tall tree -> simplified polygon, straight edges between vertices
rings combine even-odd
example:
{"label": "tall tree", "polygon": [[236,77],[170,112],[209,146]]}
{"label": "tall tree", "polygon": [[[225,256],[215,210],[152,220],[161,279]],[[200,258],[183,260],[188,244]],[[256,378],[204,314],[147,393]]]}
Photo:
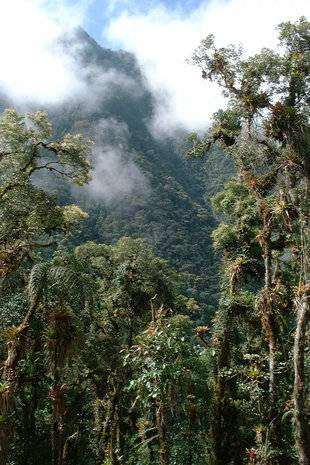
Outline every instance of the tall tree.
{"label": "tall tree", "polygon": [[[61,208],[57,206],[55,197],[49,194],[41,188],[43,173],[49,173],[59,177],[69,179],[73,184],[81,185],[89,181],[90,177],[89,173],[91,166],[87,158],[90,153],[92,142],[84,138],[79,134],[74,135],[66,134],[62,140],[52,140],[52,129],[45,112],[23,115],[9,108],[0,119],[0,174],[1,178],[0,193],[0,213],[1,217],[0,236],[0,262],[1,272],[3,277],[18,268],[22,262],[31,260],[33,251],[41,245],[46,245],[45,237],[58,229],[65,229],[72,218],[72,212],[67,208]],[[81,211],[75,206],[75,219]]]}
{"label": "tall tree", "polygon": [[177,279],[176,275],[167,265],[165,261],[155,257],[150,247],[141,240],[136,240],[129,238],[122,238],[115,246],[111,246],[89,242],[77,247],[75,253],[78,259],[89,263],[97,278],[98,292],[100,299],[100,307],[94,314],[92,333],[90,338],[92,350],[85,353],[85,362],[91,372],[94,385],[94,392],[97,399],[97,417],[96,424],[101,460],[109,460],[116,465],[122,463],[122,458],[128,445],[124,444],[125,429],[131,429],[128,425],[128,417],[136,428],[136,413],[131,411],[130,407],[131,399],[125,388],[134,374],[131,368],[123,365],[124,351],[130,349],[139,333],[144,330],[152,318],[150,300],[155,297],[157,301],[169,308],[186,305],[186,299],[178,295],[176,283]]}
{"label": "tall tree", "polygon": [[[47,172],[69,179],[76,184],[80,185],[90,180],[89,171],[91,166],[87,158],[90,152],[91,142],[80,135],[65,135],[63,140],[51,140],[52,130],[45,112],[38,112],[34,114],[21,115],[9,108],[0,119],[0,215],[1,219],[0,232],[0,266],[2,277],[0,285],[1,302],[6,292],[20,292],[27,284],[27,267],[22,280],[14,280],[11,275],[22,270],[22,264],[34,262],[34,251],[51,243],[47,238],[56,230],[67,231],[70,224],[77,222],[86,216],[78,206],[57,207],[55,198],[39,187],[40,181],[35,175],[42,172]],[[35,290],[29,294],[28,308],[17,325],[6,327],[2,337],[6,342],[7,358],[4,363],[0,393],[0,404],[1,416],[4,427],[1,437],[0,456],[3,462],[7,452],[6,439],[14,422],[10,421],[15,411],[15,395],[18,383],[17,366],[24,352],[27,341],[26,334],[33,320],[36,311],[41,304],[45,288],[46,280],[38,280]],[[38,265],[41,271],[46,271],[47,265]],[[34,277],[31,282],[36,282]]]}
{"label": "tall tree", "polygon": [[[268,436],[271,442],[270,450],[281,446],[281,435],[277,399],[280,387],[279,374],[284,340],[281,334],[281,316],[285,314],[286,305],[280,295],[296,293],[295,309],[291,303],[291,314],[296,316],[294,354],[294,407],[296,448],[300,465],[308,464],[310,459],[308,443],[308,424],[305,411],[305,380],[304,351],[309,318],[308,313],[309,258],[308,252],[309,194],[310,168],[309,161],[310,127],[309,123],[310,25],[304,17],[295,24],[285,22],[279,26],[280,37],[279,52],[264,49],[253,57],[243,59],[241,47],[216,48],[214,36],[208,36],[193,55],[192,61],[202,69],[202,78],[217,82],[229,100],[228,109],[218,111],[214,116],[212,129],[200,142],[194,133],[191,137],[193,144],[190,154],[199,156],[205,153],[215,144],[220,144],[233,159],[239,176],[251,195],[255,197],[260,226],[256,239],[261,248],[261,254],[264,264],[264,284],[256,298],[257,313],[261,318],[269,349],[269,423]],[[290,269],[290,279],[283,280],[284,269]]]}

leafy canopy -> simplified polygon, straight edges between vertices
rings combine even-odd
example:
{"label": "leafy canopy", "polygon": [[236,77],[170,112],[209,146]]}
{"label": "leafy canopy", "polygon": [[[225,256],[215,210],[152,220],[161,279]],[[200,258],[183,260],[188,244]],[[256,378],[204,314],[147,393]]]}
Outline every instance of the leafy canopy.
{"label": "leafy canopy", "polygon": [[52,132],[51,126],[47,119],[47,113],[40,111],[34,114],[21,115],[12,109],[7,109],[0,119],[0,248],[0,265],[4,276],[18,267],[20,263],[30,258],[30,251],[36,247],[36,242],[41,235],[48,234],[57,229],[63,229],[71,222],[75,222],[83,216],[83,212],[77,211],[77,207],[71,207],[75,210],[70,215],[70,207],[61,208],[56,205],[56,199],[37,186],[42,177],[33,177],[39,173],[48,172],[59,177],[65,178],[78,185],[88,182],[90,178],[89,171],[91,167],[87,157],[90,153],[92,142],[79,135],[66,134],[62,140],[51,140]]}

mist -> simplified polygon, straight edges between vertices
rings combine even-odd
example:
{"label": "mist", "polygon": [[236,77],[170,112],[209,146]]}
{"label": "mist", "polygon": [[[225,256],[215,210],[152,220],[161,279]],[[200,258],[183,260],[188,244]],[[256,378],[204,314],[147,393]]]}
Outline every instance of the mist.
{"label": "mist", "polygon": [[230,44],[243,44],[245,56],[253,55],[265,47],[273,49],[277,47],[277,25],[284,21],[296,21],[303,15],[310,17],[310,0],[228,0],[202,0],[195,3],[196,7],[186,8],[181,1],[176,8],[170,10],[168,2],[152,2],[150,8],[135,8],[124,4],[122,9],[118,1],[119,13],[109,22],[109,28],[102,31],[103,40],[108,40],[114,48],[123,47],[135,54],[148,82],[156,102],[153,118],[148,122],[154,136],[160,138],[164,135],[173,136],[178,129],[197,132],[206,131],[210,125],[213,112],[226,107],[226,101],[215,84],[201,79],[200,70],[186,63],[200,43],[207,35],[214,34],[216,46],[224,47]]}
{"label": "mist", "polygon": [[111,85],[120,85],[132,93],[137,92],[137,87],[131,79],[112,69],[105,71],[94,63],[85,63],[85,38],[79,36],[78,31],[79,26],[83,21],[85,2],[78,2],[71,8],[65,6],[66,2],[57,0],[52,5],[50,1],[37,0],[12,0],[0,2],[0,40],[2,44],[0,51],[1,70],[0,77],[0,93],[18,109],[26,111],[35,107],[54,106],[60,105],[67,101],[82,100],[93,109],[98,100],[98,94],[102,99],[111,96]]}
{"label": "mist", "polygon": [[[153,136],[159,139],[176,136],[180,131],[191,132],[202,132],[208,129],[213,114],[218,108],[226,106],[226,102],[216,85],[201,79],[200,71],[186,62],[206,35],[214,33],[218,47],[242,41],[246,55],[255,53],[263,47],[275,48],[277,43],[276,25],[283,21],[297,21],[301,15],[310,15],[310,2],[306,0],[250,0],[202,0],[187,8],[178,3],[178,7],[172,10],[160,0],[146,5],[131,1],[106,0],[100,4],[106,13],[102,15],[101,38],[115,50],[122,48],[136,56],[147,86],[153,97],[153,113],[146,123]],[[20,111],[50,108],[69,105],[73,102],[79,102],[84,116],[100,110],[102,104],[114,98],[119,89],[139,98],[145,90],[135,79],[122,72],[111,68],[104,70],[94,62],[82,60],[88,55],[84,42],[76,33],[78,25],[89,24],[88,9],[100,0],[70,2],[65,0],[11,0],[0,2],[0,39],[3,46],[0,50],[1,69],[0,78],[0,92]],[[91,198],[104,199],[109,202],[137,189],[142,192],[148,192],[147,183],[135,160],[136,156],[127,149],[128,128],[113,119],[98,122],[92,137],[95,141],[92,157],[95,168],[92,182],[84,190]],[[100,131],[106,135],[98,137]],[[117,136],[123,142],[116,142]],[[108,132],[115,136],[109,138]],[[102,129],[105,124],[108,130]]]}
{"label": "mist", "polygon": [[147,179],[135,161],[136,154],[129,151],[128,145],[129,131],[127,126],[124,122],[120,122],[113,118],[100,119],[96,124],[92,125],[87,135],[95,142],[92,152],[91,161],[94,167],[91,173],[92,179],[89,183],[78,190],[74,189],[75,195],[82,195],[95,201],[102,201],[108,204],[120,199],[129,194],[135,193],[147,198],[150,192],[150,187]]}
{"label": "mist", "polygon": [[[92,40],[77,25],[82,21],[83,11],[82,2],[73,15],[73,9],[66,8],[64,2],[57,1],[53,10],[51,2],[27,0],[11,0],[9,4],[0,3],[0,15],[1,19],[0,38],[6,45],[0,49],[2,68],[0,75],[0,92],[6,100],[19,111],[24,112],[49,108],[54,115],[71,107],[77,109],[80,122],[71,128],[72,132],[81,132],[94,141],[91,159],[93,166],[91,182],[80,190],[72,189],[74,197],[85,196],[89,199],[108,203],[122,198],[129,193],[136,192],[146,196],[149,191],[147,180],[135,162],[135,154],[129,151],[128,146],[129,131],[125,123],[109,118],[83,124],[92,113],[100,114],[103,105],[112,100],[121,91],[134,97],[140,97],[144,91],[135,79],[110,66],[104,69],[91,54],[93,45]],[[37,178],[36,183],[41,183]]]}
{"label": "mist", "polygon": [[[149,128],[156,137],[171,135],[180,129],[187,131],[203,131],[208,128],[213,113],[220,107],[227,105],[216,85],[202,80],[199,70],[185,63],[207,34],[215,34],[217,46],[243,42],[246,55],[255,53],[263,47],[275,48],[277,43],[276,26],[283,21],[297,21],[301,15],[310,16],[310,0],[198,0],[194,2],[178,2],[173,6],[168,2],[153,0],[146,4],[130,0],[77,0],[73,3],[69,0],[11,0],[0,2],[0,16],[1,20],[0,37],[3,46],[0,51],[2,68],[0,76],[0,91],[12,99],[17,106],[57,104],[84,96],[86,102],[93,106],[98,101],[98,89],[105,98],[109,97],[109,84],[121,77],[110,71],[105,75],[99,70],[81,67],[78,57],[83,51],[81,42],[71,43],[70,50],[63,46],[62,38],[71,34],[78,25],[93,27],[103,44],[115,50],[122,49],[134,53],[144,74],[155,103],[153,116],[149,123]],[[128,80],[122,78],[122,85],[128,85]],[[88,84],[92,75],[92,89]],[[133,84],[131,91],[136,91]]]}
{"label": "mist", "polygon": [[60,103],[65,99],[80,92],[84,85],[77,72],[74,59],[64,52],[59,41],[65,29],[73,31],[77,24],[73,21],[65,24],[50,18],[37,2],[22,0],[10,0],[10,2],[0,2],[0,9],[1,24],[0,31],[0,40],[3,45],[0,50],[1,69],[0,80],[0,90],[10,99],[18,105],[35,103],[39,104]]}

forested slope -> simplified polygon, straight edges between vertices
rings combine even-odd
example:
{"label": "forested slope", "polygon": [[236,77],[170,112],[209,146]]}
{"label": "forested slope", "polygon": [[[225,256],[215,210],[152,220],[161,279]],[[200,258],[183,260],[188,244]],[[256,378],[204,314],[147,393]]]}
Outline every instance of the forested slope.
{"label": "forested slope", "polygon": [[[152,134],[148,127],[154,107],[154,102],[133,55],[122,51],[116,52],[102,48],[80,28],[75,39],[65,40],[66,47],[77,55],[86,70],[90,98],[81,95],[80,100],[71,102],[62,107],[57,107],[47,110],[56,136],[68,132],[80,132],[95,141],[93,163],[99,173],[96,177],[96,182],[90,190],[72,192],[68,186],[62,185],[57,194],[61,202],[67,203],[70,197],[89,213],[89,220],[84,223],[80,241],[93,240],[113,245],[122,236],[141,238],[151,245],[157,255],[168,260],[169,264],[181,273],[182,291],[199,302],[201,318],[208,322],[215,309],[219,291],[216,259],[212,248],[210,236],[216,225],[210,203],[210,196],[221,189],[233,171],[231,164],[223,161],[225,157],[219,152],[206,171],[202,160],[188,160],[185,155],[186,135],[183,131],[169,138]],[[100,80],[100,75],[113,77],[112,81],[107,77]],[[79,43],[78,52],[74,46]]]}
{"label": "forested slope", "polygon": [[[284,23],[279,26],[280,50],[263,50],[254,56],[244,58],[240,47],[216,48],[213,35],[205,38],[193,56],[193,63],[201,68],[202,76],[222,86],[230,104],[214,114],[211,127],[202,138],[192,133],[188,151],[195,159],[187,159],[184,154],[185,136],[181,133],[176,137],[159,141],[148,125],[155,105],[132,55],[103,50],[79,29],[74,38],[63,38],[63,46],[79,60],[85,90],[62,106],[49,107],[54,133],[46,112],[38,111],[25,115],[8,108],[0,118],[0,356],[2,363],[0,386],[0,462],[6,465],[241,465],[308,465],[310,461],[309,440],[309,391],[310,251],[309,247],[310,175],[310,23],[303,17],[296,23]],[[218,267],[211,248],[211,230],[213,245],[223,259]],[[218,192],[232,171],[231,160],[237,174]],[[195,296],[202,311],[195,317]],[[169,264],[181,272],[182,281]],[[200,158],[207,158],[206,171]],[[212,326],[204,323],[213,315]],[[220,282],[220,300],[216,302]]]}

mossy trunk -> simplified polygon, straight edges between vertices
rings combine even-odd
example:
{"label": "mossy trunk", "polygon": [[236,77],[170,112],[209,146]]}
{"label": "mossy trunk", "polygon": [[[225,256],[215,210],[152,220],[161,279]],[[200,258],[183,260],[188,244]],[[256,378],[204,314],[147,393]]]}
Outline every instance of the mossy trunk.
{"label": "mossy trunk", "polygon": [[227,364],[229,349],[229,337],[228,330],[225,329],[221,345],[217,364],[215,368],[214,379],[214,398],[210,433],[211,447],[212,465],[223,465],[226,463],[225,459],[225,455],[227,455],[227,451],[223,443],[222,411],[224,394],[226,381],[224,376],[222,374],[222,370]]}
{"label": "mossy trunk", "polygon": [[293,355],[294,363],[294,393],[293,391],[294,405],[295,433],[295,441],[298,454],[298,461],[299,465],[310,465],[310,453],[308,428],[308,424],[305,405],[305,388],[304,390],[305,380],[304,353],[305,349],[305,339],[310,313],[310,304],[308,295],[304,294],[300,300],[297,300],[296,307],[296,330],[294,342],[294,351]]}
{"label": "mossy trunk", "polygon": [[63,465],[75,465],[77,464],[78,456],[78,434],[77,432],[72,435],[66,439],[65,444],[63,449],[62,464]]}
{"label": "mossy trunk", "polygon": [[62,419],[56,417],[54,412],[53,414],[52,425],[52,465],[62,465],[63,463],[64,440],[64,425]]}
{"label": "mossy trunk", "polygon": [[103,428],[101,437],[100,442],[100,446],[103,451],[104,459],[108,457],[113,465],[117,465],[119,462],[115,451],[117,447],[117,431],[118,427],[117,420],[117,405],[119,401],[119,390],[120,389],[116,388],[110,398],[108,402],[108,406],[103,424]]}
{"label": "mossy trunk", "polygon": [[159,441],[159,445],[160,465],[169,465],[169,457],[168,434],[167,419],[166,412],[166,408],[164,403],[160,402],[156,407],[156,424],[158,433]]}
{"label": "mossy trunk", "polygon": [[4,368],[1,379],[6,388],[0,394],[0,416],[10,418],[6,422],[4,426],[0,431],[0,463],[6,464],[8,449],[8,445],[15,428],[14,417],[13,413],[15,409],[15,393],[17,385],[17,381],[15,375],[17,365],[24,352],[27,341],[26,335],[29,327],[29,324],[39,303],[39,298],[40,294],[38,290],[34,296],[32,301],[29,306],[27,313],[23,321],[12,334],[11,339],[7,340],[7,359],[2,363]]}

